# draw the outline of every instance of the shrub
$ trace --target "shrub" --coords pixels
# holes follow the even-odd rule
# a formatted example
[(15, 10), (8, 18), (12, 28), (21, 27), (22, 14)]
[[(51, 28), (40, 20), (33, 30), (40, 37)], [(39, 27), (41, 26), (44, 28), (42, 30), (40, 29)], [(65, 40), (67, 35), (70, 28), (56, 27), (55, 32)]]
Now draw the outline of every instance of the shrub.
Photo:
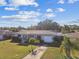
[(21, 39), (19, 37), (15, 36), (12, 37), (12, 42), (20, 43), (21, 41)]
[(52, 39), (54, 40), (53, 43), (54, 45), (59, 47), (61, 44), (63, 40), (63, 36), (56, 36)]
[(33, 38), (29, 38), (29, 43), (31, 44), (40, 43), (40, 40), (38, 39)]
[(40, 43), (44, 43), (44, 40), (39, 39), (40, 41)]

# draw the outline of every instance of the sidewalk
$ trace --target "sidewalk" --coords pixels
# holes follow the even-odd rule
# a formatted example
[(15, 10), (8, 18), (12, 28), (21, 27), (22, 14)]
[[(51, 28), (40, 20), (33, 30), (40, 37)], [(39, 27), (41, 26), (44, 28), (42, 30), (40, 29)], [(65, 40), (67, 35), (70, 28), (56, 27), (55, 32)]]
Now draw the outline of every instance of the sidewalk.
[(47, 47), (41, 46), (35, 49), (36, 51), (37, 49), (36, 55), (32, 55), (31, 53), (24, 57), (23, 59), (40, 59), (44, 52), (46, 51)]

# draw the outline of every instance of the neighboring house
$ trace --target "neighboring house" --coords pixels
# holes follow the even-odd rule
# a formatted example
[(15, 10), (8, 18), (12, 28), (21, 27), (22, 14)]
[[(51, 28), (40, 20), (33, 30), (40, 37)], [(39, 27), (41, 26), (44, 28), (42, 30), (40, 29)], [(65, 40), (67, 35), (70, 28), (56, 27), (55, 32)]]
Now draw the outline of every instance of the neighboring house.
[(55, 36), (62, 36), (62, 34), (57, 32), (54, 32), (50, 30), (20, 30), (22, 31), (17, 32), (15, 36), (19, 36), (21, 39), (21, 43), (25, 43), (26, 40), (30, 38), (40, 38), (46, 43), (52, 43), (53, 41)]
[(0, 40), (3, 40), (4, 39), (4, 35), (2, 34), (0, 34)]
[(73, 39), (74, 40), (79, 39), (79, 32), (76, 32), (72, 33), (68, 33), (64, 35), (71, 38), (71, 41)]
[(12, 31), (6, 30), (0, 30), (0, 40), (2, 40), (6, 39), (10, 37), (12, 33)]

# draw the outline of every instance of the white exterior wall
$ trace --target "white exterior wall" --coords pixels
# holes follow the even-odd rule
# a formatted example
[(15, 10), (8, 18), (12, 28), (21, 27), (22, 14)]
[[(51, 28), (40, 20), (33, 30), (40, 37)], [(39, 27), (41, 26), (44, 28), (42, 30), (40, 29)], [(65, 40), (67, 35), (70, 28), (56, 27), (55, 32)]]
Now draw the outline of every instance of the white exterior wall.
[(25, 42), (28, 37), (27, 35), (21, 35), (20, 39), (21, 37), (21, 43), (25, 43)]
[(41, 39), (44, 40), (45, 43), (52, 43), (53, 41), (53, 36), (41, 36)]
[[(55, 36), (41, 36), (41, 39), (44, 40), (45, 43), (52, 43), (53, 41), (53, 37)], [(24, 36), (26, 35), (21, 35), (21, 39), (22, 37), (21, 42), (22, 43), (23, 43), (27, 40), (24, 40), (24, 37), (28, 38), (28, 35)], [(33, 38), (36, 38), (38, 36), (36, 35), (35, 34)]]
[(4, 36), (3, 38), (3, 35), (0, 35), (0, 40), (3, 40)]

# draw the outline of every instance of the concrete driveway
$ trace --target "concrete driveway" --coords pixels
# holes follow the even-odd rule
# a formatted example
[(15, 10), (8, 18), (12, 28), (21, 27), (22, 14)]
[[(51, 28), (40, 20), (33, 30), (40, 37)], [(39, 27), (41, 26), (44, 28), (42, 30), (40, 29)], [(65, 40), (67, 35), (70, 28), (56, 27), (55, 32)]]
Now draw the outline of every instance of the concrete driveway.
[(36, 51), (36, 54), (34, 55), (31, 53), (24, 57), (23, 59), (40, 59), (44, 53), (47, 49), (47, 47), (43, 46), (41, 46), (37, 48), (33, 51)]

